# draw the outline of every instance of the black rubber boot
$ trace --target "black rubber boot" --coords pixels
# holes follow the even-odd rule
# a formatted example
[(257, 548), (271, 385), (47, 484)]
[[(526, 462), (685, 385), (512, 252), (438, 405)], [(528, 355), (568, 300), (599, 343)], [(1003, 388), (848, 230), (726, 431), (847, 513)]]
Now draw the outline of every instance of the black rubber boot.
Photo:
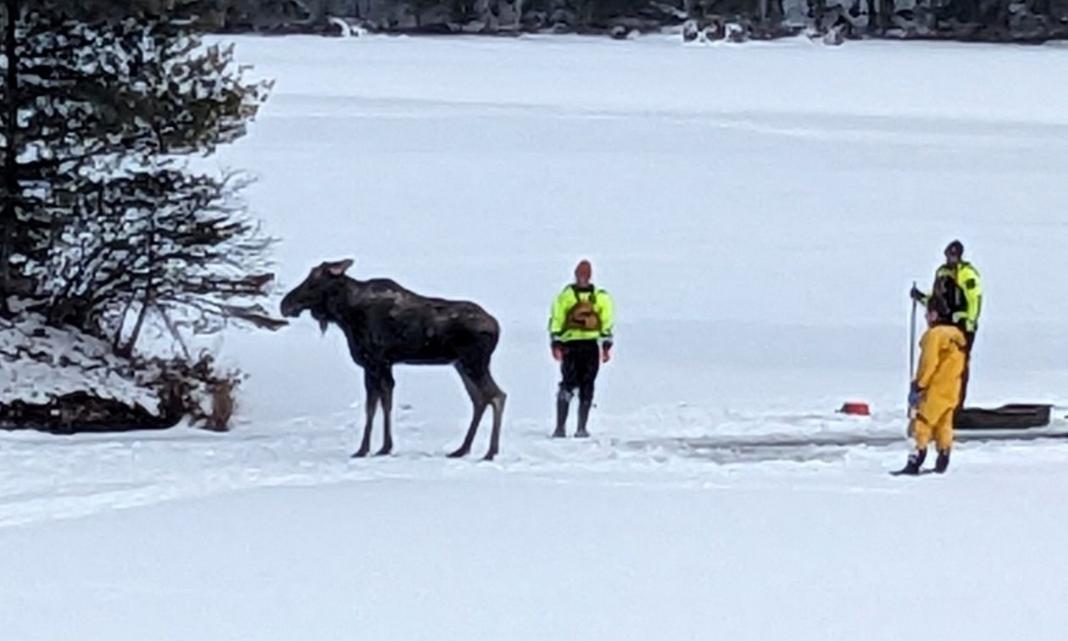
[(934, 469), (935, 473), (941, 474), (945, 473), (948, 468), (950, 461), (950, 452), (949, 448), (944, 450), (939, 450)]
[(922, 450), (917, 450), (910, 454), (904, 468), (894, 473), (897, 475), (917, 475), (919, 474), (927, 453), (926, 449)]
[(565, 427), (569, 411), (570, 395), (560, 391), (557, 398), (556, 417), (556, 426), (552, 436), (555, 438), (563, 438), (566, 436)]
[(579, 403), (578, 418), (578, 426), (575, 435), (578, 438), (585, 438), (589, 436), (587, 429), (587, 425), (589, 414), (591, 409), (592, 403), (588, 401), (583, 401)]

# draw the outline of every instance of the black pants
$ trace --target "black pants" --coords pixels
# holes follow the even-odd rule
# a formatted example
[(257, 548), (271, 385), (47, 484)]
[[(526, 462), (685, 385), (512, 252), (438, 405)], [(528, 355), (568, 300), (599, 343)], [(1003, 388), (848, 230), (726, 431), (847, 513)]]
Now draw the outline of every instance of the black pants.
[(599, 369), (600, 361), (600, 351), (598, 341), (594, 340), (569, 341), (563, 345), (563, 356), (561, 368), (562, 378), (560, 385), (560, 391), (570, 393), (577, 388), (579, 395), (580, 402), (591, 402), (593, 398), (595, 382)]
[(960, 399), (958, 407), (963, 407), (967, 394), (970, 372), (970, 363), (972, 351), (976, 337), (976, 333), (965, 331), (966, 345), (964, 369), (962, 373)]

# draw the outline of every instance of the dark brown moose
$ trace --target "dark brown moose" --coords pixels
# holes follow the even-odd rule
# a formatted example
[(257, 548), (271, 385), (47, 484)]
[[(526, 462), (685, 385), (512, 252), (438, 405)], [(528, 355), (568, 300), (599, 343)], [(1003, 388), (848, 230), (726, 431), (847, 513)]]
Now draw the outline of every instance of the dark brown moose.
[(433, 365), (452, 365), (458, 372), (473, 404), (473, 416), (462, 445), (448, 456), (459, 457), (468, 454), (486, 407), (493, 406), (493, 423), (489, 448), (484, 459), (491, 460), (498, 453), (500, 430), (506, 395), (496, 384), (490, 373), (491, 357), (499, 339), (499, 323), (476, 303), (425, 297), (414, 293), (388, 279), (357, 280), (344, 274), (354, 261), (325, 262), (314, 268), (303, 282), (286, 295), (280, 306), (284, 317), (296, 317), (308, 310), (324, 332), (330, 322), (336, 324), (345, 334), (352, 359), (364, 370), (366, 397), (366, 421), (361, 445), (353, 457), (363, 457), (369, 453), (372, 428), (377, 406), (381, 404), (384, 417), (384, 441), (378, 455), (388, 454), (392, 451), (391, 415), (394, 381), (391, 368), (396, 364)]

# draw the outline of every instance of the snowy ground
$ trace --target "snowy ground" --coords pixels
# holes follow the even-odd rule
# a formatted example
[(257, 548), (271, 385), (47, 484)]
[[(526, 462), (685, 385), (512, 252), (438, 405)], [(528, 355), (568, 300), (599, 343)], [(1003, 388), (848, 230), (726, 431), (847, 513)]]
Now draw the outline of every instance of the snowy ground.
[[(223, 350), (252, 373), (243, 398), (243, 423), (231, 434), (186, 433), (58, 438), (32, 434), (0, 434), (0, 639), (769, 639), (897, 639), (909, 634), (974, 639), (1061, 639), (1068, 622), (1062, 603), (1068, 572), (1062, 549), (1068, 443), (962, 443), (949, 476), (901, 480), (884, 474), (904, 461), (906, 442), (872, 447), (692, 448), (708, 440), (902, 433), (909, 284), (928, 281), (946, 241), (959, 235), (984, 276), (988, 296), (971, 389), (976, 403), (1066, 400), (1068, 343), (1062, 331), (1068, 191), (1067, 49), (1000, 47), (859, 42), (832, 50), (802, 42), (692, 48), (661, 37), (627, 42), (556, 37), (520, 39), (239, 39), (239, 54), (279, 83), (252, 134), (219, 159), (259, 174), (251, 203), (285, 242), (279, 255), (282, 284), (293, 286), (320, 260), (353, 256), (358, 276), (388, 275), (423, 293), (476, 299), (501, 319), (504, 333), (494, 370), (510, 397), (500, 459), (491, 464), (443, 458), (460, 440), (469, 409), (454, 374), (446, 369), (400, 369), (395, 457), (352, 462), (361, 381), (335, 329), (323, 337), (307, 317), (277, 335), (228, 337)], [(543, 333), (548, 305), (580, 255), (593, 258), (596, 280), (615, 294), (620, 314), (617, 359), (604, 372), (590, 442), (547, 440), (555, 375)], [(829, 411), (850, 398), (872, 402), (872, 419), (837, 418)]]

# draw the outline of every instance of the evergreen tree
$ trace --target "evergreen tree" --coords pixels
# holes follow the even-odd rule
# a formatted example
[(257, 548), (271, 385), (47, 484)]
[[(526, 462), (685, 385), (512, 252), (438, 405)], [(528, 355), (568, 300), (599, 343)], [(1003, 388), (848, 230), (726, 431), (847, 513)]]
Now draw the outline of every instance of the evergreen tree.
[[(247, 180), (238, 174), (218, 176), (191, 170), (188, 159), (240, 138), (267, 95), (270, 83), (247, 80), (247, 70), (235, 62), (232, 48), (205, 45), (193, 32), (204, 0), (0, 0), (0, 315), (15, 319), (33, 341), (42, 318), (69, 336), (78, 360), (27, 352), (16, 345), (3, 357), (15, 368), (25, 359), (67, 371), (56, 380), (85, 380), (82, 390), (64, 384), (65, 393), (44, 404), (33, 400), (0, 408), (0, 415), (35, 425), (172, 423), (183, 414), (205, 417), (204, 396), (211, 396), (211, 425), (224, 428), (239, 374), (217, 372), (209, 355), (189, 353), (185, 342), (191, 333), (215, 332), (233, 320), (266, 328), (278, 325), (256, 301), (265, 297), (271, 276), (266, 270), (271, 242), (247, 213), (240, 193)], [(178, 345), (177, 358), (158, 358), (138, 342), (150, 328)], [(159, 410), (133, 408), (100, 383), (127, 387), (126, 399), (145, 399), (137, 389), (160, 398)], [(28, 399), (40, 397), (34, 389), (26, 389)]]
[[(228, 251), (208, 251), (204, 243), (237, 244), (266, 251), (268, 244), (233, 205), (235, 181), (189, 173), (180, 157), (208, 152), (243, 135), (270, 87), (267, 83), (247, 81), (230, 48), (204, 45), (191, 31), (188, 13), (153, 14), (150, 2), (121, 10), (109, 2), (77, 4), (4, 0), (5, 54), (2, 92), (4, 145), (2, 220), (0, 226), (0, 294), (10, 314), (10, 298), (19, 294), (56, 321), (70, 322), (90, 332), (120, 333), (124, 320), (114, 318), (115, 305), (145, 311), (161, 300), (153, 281), (140, 276), (160, 274), (150, 258), (188, 249), (187, 254), (221, 261), (234, 255)], [(219, 263), (229, 285), (219, 284), (216, 294), (238, 282), (263, 282), (262, 259), (249, 254), (238, 263), (251, 272), (236, 274), (233, 262)], [(205, 214), (211, 216), (215, 226), (245, 234), (181, 234), (182, 225), (198, 225)], [(248, 305), (213, 307), (219, 314), (228, 311), (256, 320), (258, 308)], [(95, 257), (71, 273), (74, 256)], [(167, 243), (167, 249), (146, 254), (156, 243)], [(223, 211), (234, 219), (228, 223), (218, 217)], [(166, 269), (179, 269), (171, 259)], [(218, 325), (201, 322), (199, 328)]]

